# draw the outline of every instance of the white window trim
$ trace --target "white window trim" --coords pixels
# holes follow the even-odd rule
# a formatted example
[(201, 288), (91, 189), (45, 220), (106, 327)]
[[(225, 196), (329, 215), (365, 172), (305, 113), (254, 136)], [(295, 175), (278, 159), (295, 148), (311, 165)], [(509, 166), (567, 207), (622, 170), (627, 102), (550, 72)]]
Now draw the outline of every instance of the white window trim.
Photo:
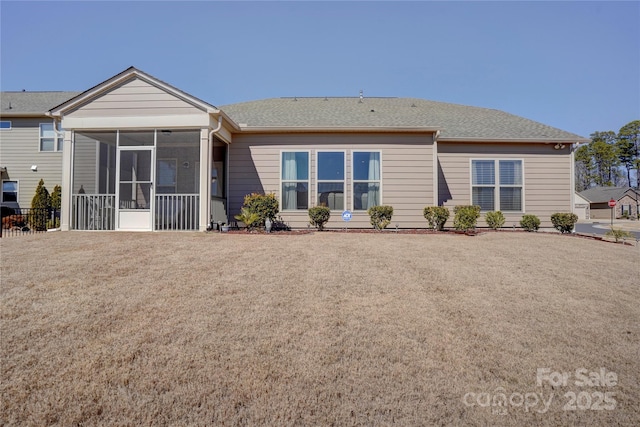
[[(343, 206), (343, 210), (332, 210), (332, 212), (341, 212), (347, 209), (348, 205), (348, 201), (347, 194), (348, 196), (347, 181), (347, 151), (339, 149), (324, 149), (320, 150), (315, 150), (315, 169), (314, 198), (315, 202), (314, 206), (318, 206), (318, 199), (319, 195), (318, 190), (318, 183), (343, 183), (343, 187), (344, 191), (343, 196), (344, 201)], [(343, 180), (320, 180), (318, 175), (319, 169), (319, 153), (343, 153), (344, 166), (344, 176)]]
[[(523, 158), (487, 157), (483, 158), (469, 158), (469, 180), (470, 200), (469, 204), (473, 205), (473, 187), (494, 187), (494, 211), (501, 211), (508, 214), (522, 214), (526, 213), (525, 196), (526, 192), (525, 187), (525, 162)], [(521, 161), (522, 177), (522, 185), (501, 185), (500, 180), (500, 161)], [(494, 161), (494, 185), (473, 185), (473, 161)], [(500, 207), (500, 187), (521, 188), (521, 211), (502, 211)], [(480, 212), (490, 212), (485, 209)]]
[[(16, 194), (16, 202), (14, 202), (19, 204), (20, 186), (19, 180), (11, 179), (2, 179), (0, 183), (0, 203), (5, 203), (4, 198), (4, 182), (15, 182), (17, 187)], [(8, 203), (15, 203), (13, 202), (5, 202)]]
[[(39, 132), (38, 145), (38, 151), (40, 152), (47, 153), (62, 152), (63, 148), (64, 141), (64, 137), (62, 137), (55, 133), (54, 129), (54, 150), (42, 150), (42, 140), (50, 138), (43, 138), (42, 134), (41, 125), (51, 125), (55, 130), (55, 126), (50, 122), (40, 122), (38, 128)], [(64, 132), (63, 129), (59, 131)]]
[[(378, 182), (380, 190), (380, 206), (384, 205), (383, 177), (383, 155), (381, 149), (359, 149), (355, 150), (351, 150), (351, 175), (350, 173), (351, 181), (350, 185), (353, 189), (353, 185), (357, 182)], [(353, 162), (354, 158), (354, 153), (369, 153), (372, 152), (378, 152), (380, 155), (380, 180), (355, 180), (354, 173), (355, 170)], [(355, 194), (354, 192), (350, 201), (352, 211), (358, 213), (362, 212), (367, 213), (367, 210), (355, 210), (353, 197)]]
[(8, 128), (4, 128), (0, 127), (0, 131), (4, 132), (7, 131), (11, 131), (13, 129), (12, 125), (12, 121), (8, 120), (0, 120), (0, 122), (7, 123), (9, 123), (9, 127)]
[[(282, 186), (283, 182), (306, 182), (308, 186), (308, 196), (307, 207), (312, 207), (311, 203), (313, 190), (312, 183), (312, 171), (311, 167), (312, 161), (311, 150), (291, 148), (292, 149), (281, 149), (279, 153), (279, 159), (278, 157), (279, 167), (279, 189), (278, 187), (279, 211), (282, 212), (286, 212), (290, 213), (299, 212), (308, 212), (308, 210), (299, 209), (291, 210), (284, 210), (282, 206), (282, 200), (283, 196), (282, 191)], [(307, 180), (294, 180), (296, 181), (282, 179), (282, 156), (284, 152), (304, 152), (308, 153), (308, 175)]]

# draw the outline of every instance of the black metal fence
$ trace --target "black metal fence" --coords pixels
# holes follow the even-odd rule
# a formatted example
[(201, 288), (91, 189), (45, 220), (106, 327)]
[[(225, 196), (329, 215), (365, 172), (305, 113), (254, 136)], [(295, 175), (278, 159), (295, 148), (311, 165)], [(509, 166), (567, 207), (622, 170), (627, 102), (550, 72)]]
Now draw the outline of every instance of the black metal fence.
[(45, 232), (49, 229), (54, 229), (60, 227), (60, 211), (55, 209), (41, 208), (17, 208), (1, 207), (0, 217), (2, 226), (0, 229), (0, 237), (17, 236)]

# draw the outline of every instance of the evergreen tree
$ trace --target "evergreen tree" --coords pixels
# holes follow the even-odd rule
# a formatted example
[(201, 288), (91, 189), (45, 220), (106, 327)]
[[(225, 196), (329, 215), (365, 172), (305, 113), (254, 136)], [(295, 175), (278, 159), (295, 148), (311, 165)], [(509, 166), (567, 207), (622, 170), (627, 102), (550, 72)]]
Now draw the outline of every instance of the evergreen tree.
[(48, 211), (50, 206), (50, 198), (49, 193), (44, 185), (43, 179), (41, 179), (37, 187), (36, 192), (32, 200), (31, 205), (32, 210), (30, 214), (30, 222), (32, 227), (37, 231), (45, 231), (47, 226)]
[[(640, 188), (640, 120), (636, 120), (627, 124), (621, 128), (618, 134), (617, 147), (620, 163), (625, 167), (627, 174), (627, 178), (629, 186), (635, 186), (636, 188)], [(635, 184), (632, 178), (632, 171), (635, 170)]]

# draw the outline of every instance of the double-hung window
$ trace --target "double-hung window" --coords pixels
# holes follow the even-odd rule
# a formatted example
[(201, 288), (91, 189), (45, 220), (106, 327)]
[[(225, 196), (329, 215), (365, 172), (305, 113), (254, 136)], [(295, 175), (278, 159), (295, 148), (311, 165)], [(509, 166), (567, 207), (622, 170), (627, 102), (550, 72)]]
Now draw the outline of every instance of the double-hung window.
[(63, 138), (58, 136), (54, 131), (53, 123), (40, 123), (39, 130), (39, 143), (40, 151), (49, 152), (62, 151), (63, 142)]
[(523, 175), (522, 160), (483, 160), (472, 160), (472, 204), (480, 206), (482, 211), (491, 211), (498, 210), (508, 212), (519, 212), (523, 211)]
[(13, 181), (5, 180), (7, 181), (2, 181), (2, 185), (1, 202), (18, 202), (18, 181)]
[(288, 152), (286, 151), (281, 153), (281, 200), (282, 210), (307, 210), (309, 206), (309, 151), (294, 151)]
[(333, 210), (344, 210), (345, 206), (345, 152), (329, 152), (319, 151), (317, 154), (317, 206), (326, 206)]
[(352, 154), (353, 167), (352, 171), (353, 179), (353, 206), (354, 210), (366, 210), (371, 207), (376, 206), (381, 204), (381, 153), (378, 151), (354, 151)]

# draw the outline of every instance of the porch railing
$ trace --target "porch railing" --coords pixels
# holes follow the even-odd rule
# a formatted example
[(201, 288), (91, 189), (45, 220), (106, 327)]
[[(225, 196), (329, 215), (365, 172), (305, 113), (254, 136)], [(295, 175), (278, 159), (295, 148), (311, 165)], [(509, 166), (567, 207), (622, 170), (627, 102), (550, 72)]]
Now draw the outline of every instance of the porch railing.
[(74, 194), (72, 197), (72, 214), (71, 216), (72, 228), (76, 230), (115, 230), (115, 194)]
[(155, 230), (198, 230), (199, 226), (199, 194), (157, 194), (155, 200)]

